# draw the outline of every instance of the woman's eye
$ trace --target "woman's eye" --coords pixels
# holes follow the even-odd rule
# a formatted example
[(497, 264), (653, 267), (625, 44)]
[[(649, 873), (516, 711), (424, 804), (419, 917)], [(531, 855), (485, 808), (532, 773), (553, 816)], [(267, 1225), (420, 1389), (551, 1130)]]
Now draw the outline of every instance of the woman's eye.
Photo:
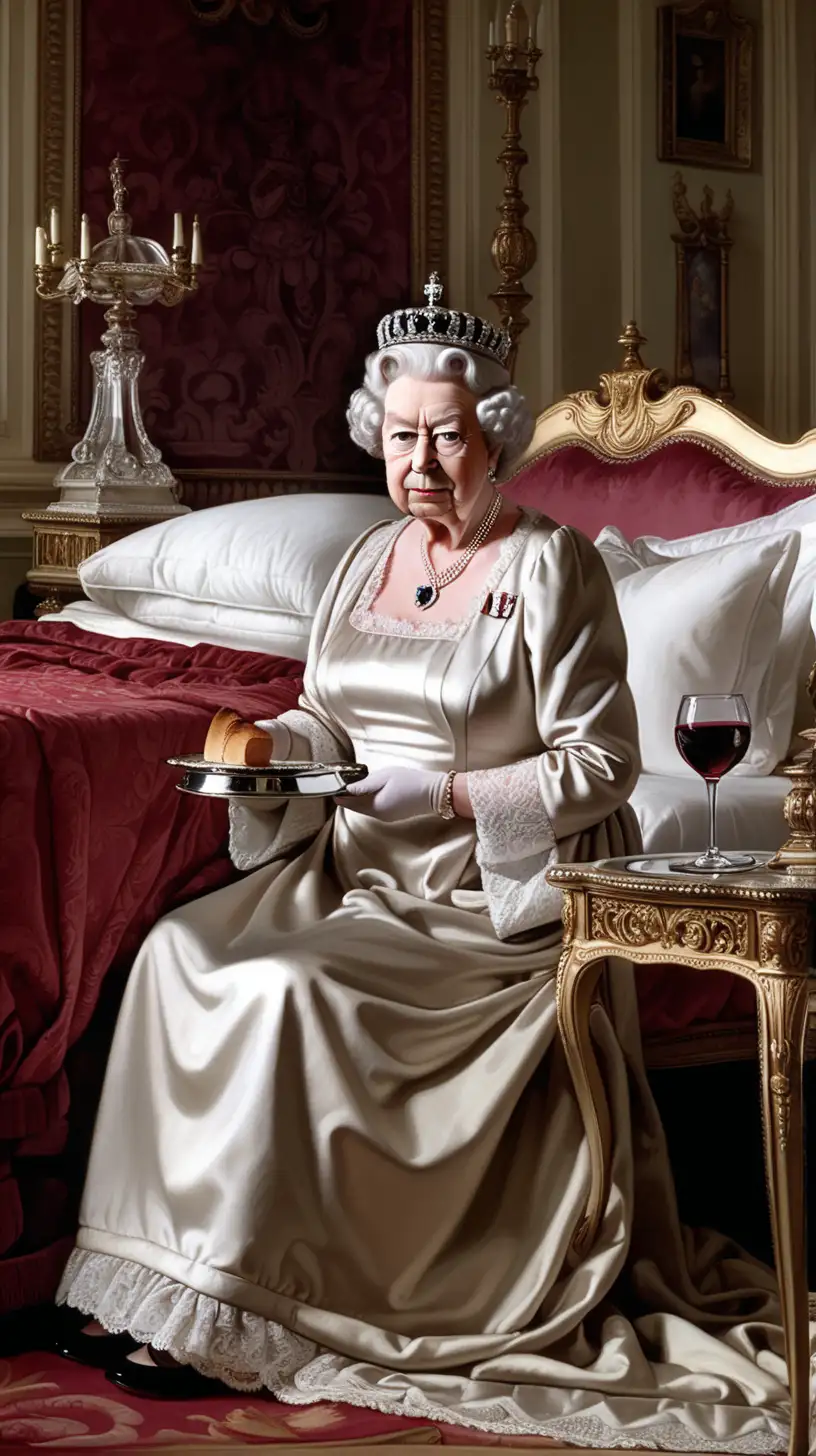
[(440, 433), (437, 438), (448, 444), (453, 444), (459, 442), (461, 437), (458, 431), (448, 431)]
[(407, 431), (403, 431), (399, 432), (395, 432), (392, 436), (392, 440), (398, 443), (406, 444), (415, 439), (415, 435), (411, 432)]

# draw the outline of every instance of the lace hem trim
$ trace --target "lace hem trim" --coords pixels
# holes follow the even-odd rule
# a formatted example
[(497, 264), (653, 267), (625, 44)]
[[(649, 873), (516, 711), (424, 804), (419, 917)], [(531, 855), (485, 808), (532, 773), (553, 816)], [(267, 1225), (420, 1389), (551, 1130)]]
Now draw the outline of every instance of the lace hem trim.
[(57, 1295), (57, 1303), (65, 1303), (98, 1320), (112, 1334), (128, 1333), (139, 1342), (171, 1354), (177, 1361), (239, 1390), (252, 1391), (268, 1388), (273, 1391), (289, 1382), (317, 1355), (319, 1346), (276, 1323), (201, 1294), (131, 1260), (76, 1248), (68, 1260)]
[(746, 1409), (746, 1419), (763, 1420), (765, 1426), (730, 1440), (703, 1436), (670, 1415), (624, 1428), (613, 1426), (587, 1411), (535, 1422), (509, 1397), (481, 1401), (475, 1409), (445, 1406), (429, 1399), (415, 1386), (396, 1393), (365, 1386), (352, 1372), (353, 1361), (326, 1351), (278, 1324), (203, 1295), (128, 1259), (76, 1248), (69, 1259), (56, 1299), (98, 1320), (110, 1333), (129, 1333), (135, 1340), (171, 1354), (177, 1361), (242, 1392), (267, 1388), (276, 1399), (291, 1405), (308, 1405), (324, 1401), (504, 1435), (533, 1435), (593, 1449), (646, 1449), (679, 1452), (733, 1453), (737, 1456), (773, 1456), (788, 1449), (788, 1429), (767, 1415)]
[(455, 620), (427, 620), (415, 621), (393, 617), (373, 610), (373, 605), (382, 587), (396, 539), (409, 522), (399, 523), (374, 570), (365, 585), (349, 616), (350, 624), (357, 630), (369, 634), (403, 637), (459, 640), (479, 613), (487, 595), (495, 591), (507, 569), (534, 527), (538, 518), (535, 514), (524, 511), (520, 516), (513, 530), (505, 539), (499, 554), (488, 576), (463, 617)]
[(597, 1416), (581, 1412), (536, 1422), (524, 1416), (511, 1398), (480, 1402), (479, 1414), (466, 1413), (460, 1408), (450, 1408), (428, 1399), (422, 1391), (413, 1386), (397, 1397), (346, 1384), (341, 1387), (326, 1377), (326, 1367), (336, 1367), (337, 1357), (325, 1353), (295, 1375), (295, 1389), (285, 1388), (275, 1396), (283, 1403), (304, 1405), (319, 1401), (341, 1403), (393, 1415), (426, 1420), (506, 1436), (531, 1436), (556, 1440), (579, 1448), (600, 1449), (660, 1450), (672, 1452), (732, 1453), (736, 1456), (768, 1456), (787, 1451), (789, 1429), (765, 1416), (765, 1428), (730, 1440), (723, 1437), (706, 1438), (671, 1416), (623, 1429), (609, 1424)]

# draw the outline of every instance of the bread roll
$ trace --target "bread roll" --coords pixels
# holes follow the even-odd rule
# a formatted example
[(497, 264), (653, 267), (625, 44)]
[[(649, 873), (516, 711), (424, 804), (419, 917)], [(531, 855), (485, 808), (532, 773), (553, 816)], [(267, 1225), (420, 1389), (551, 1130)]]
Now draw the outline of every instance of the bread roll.
[(204, 747), (204, 758), (214, 763), (223, 761), (223, 752), (228, 732), (238, 726), (242, 721), (238, 713), (230, 709), (223, 709), (217, 712), (209, 727)]
[(242, 719), (238, 713), (230, 709), (222, 709), (213, 718), (205, 740), (204, 759), (212, 763), (222, 762), (235, 765), (262, 768), (270, 763), (274, 746), (272, 736), (262, 729)]
[(229, 764), (261, 768), (268, 765), (272, 757), (273, 739), (266, 731), (246, 722), (240, 720), (228, 729), (222, 752), (222, 761)]
[(225, 708), (218, 711), (211, 722), (207, 735), (204, 747), (204, 758), (209, 762), (223, 762), (223, 752), (229, 730), (241, 724), (242, 720), (239, 714), (233, 710)]

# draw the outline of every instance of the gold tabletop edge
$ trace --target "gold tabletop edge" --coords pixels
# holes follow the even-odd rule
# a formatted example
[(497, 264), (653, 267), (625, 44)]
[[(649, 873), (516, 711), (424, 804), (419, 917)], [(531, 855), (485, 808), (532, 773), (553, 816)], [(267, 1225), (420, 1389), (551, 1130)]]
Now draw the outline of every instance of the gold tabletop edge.
[(655, 895), (713, 900), (723, 899), (772, 902), (787, 899), (800, 901), (816, 898), (816, 876), (811, 872), (794, 874), (784, 870), (751, 872), (714, 882), (701, 879), (656, 874), (652, 876), (627, 870), (624, 862), (602, 862), (554, 866), (545, 872), (548, 882), (558, 887), (590, 887), (612, 888), (631, 895)]

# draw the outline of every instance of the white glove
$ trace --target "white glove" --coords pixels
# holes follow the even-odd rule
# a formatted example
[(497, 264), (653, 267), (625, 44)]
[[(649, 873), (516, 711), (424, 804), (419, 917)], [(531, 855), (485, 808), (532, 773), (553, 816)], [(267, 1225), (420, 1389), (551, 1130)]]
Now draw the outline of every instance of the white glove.
[(348, 785), (343, 795), (337, 797), (338, 803), (356, 812), (390, 823), (440, 813), (447, 777), (447, 773), (396, 766), (377, 770), (358, 782)]
[(291, 735), (288, 727), (277, 719), (269, 720), (255, 720), (255, 726), (263, 730), (271, 736), (273, 741), (272, 754), (272, 759), (278, 762), (287, 761), (291, 752)]

